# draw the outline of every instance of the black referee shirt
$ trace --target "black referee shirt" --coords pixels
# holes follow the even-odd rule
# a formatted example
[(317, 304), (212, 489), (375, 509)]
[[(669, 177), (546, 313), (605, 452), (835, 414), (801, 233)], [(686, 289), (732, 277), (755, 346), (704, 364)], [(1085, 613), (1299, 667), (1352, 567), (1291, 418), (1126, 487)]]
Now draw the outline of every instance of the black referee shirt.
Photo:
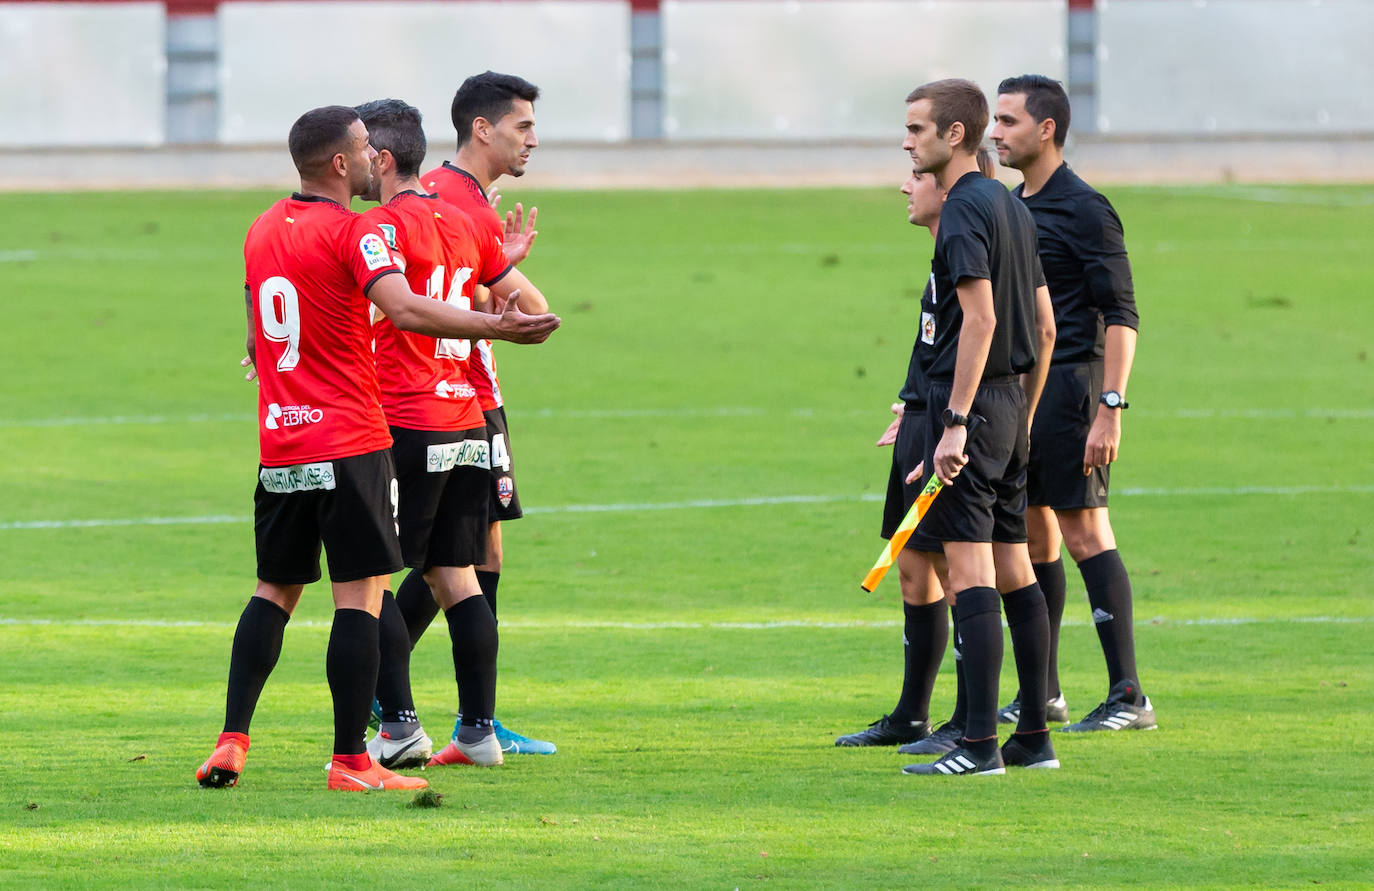
[(1030, 370), (1035, 362), (1035, 289), (1045, 282), (1036, 251), (1035, 225), (1024, 204), (1014, 198), (1002, 184), (975, 171), (964, 175), (949, 190), (942, 210), (932, 266), (935, 279), (931, 343), (932, 357), (926, 369), (930, 381), (952, 382), (962, 317), (956, 290), (957, 281), (964, 278), (990, 279), (997, 322), (983, 373), (983, 380), (1005, 377)]
[(1138, 329), (1138, 317), (1121, 221), (1108, 200), (1077, 176), (1066, 164), (1062, 164), (1039, 191), (1028, 197), (1023, 195), (1024, 185), (1017, 186), (1013, 193), (1023, 201), (1034, 217), (1040, 258), (1051, 296), (1058, 333), (1052, 359), (1054, 363), (1090, 361), (1103, 358), (1105, 325), (1119, 325)]
[(899, 394), (899, 398), (908, 406), (914, 409), (924, 409), (926, 405), (928, 386), (924, 365), (930, 361), (929, 351), (933, 343), (934, 323), (933, 309), (934, 277), (932, 273), (927, 282), (921, 300), (921, 326), (913, 346), (905, 383)]

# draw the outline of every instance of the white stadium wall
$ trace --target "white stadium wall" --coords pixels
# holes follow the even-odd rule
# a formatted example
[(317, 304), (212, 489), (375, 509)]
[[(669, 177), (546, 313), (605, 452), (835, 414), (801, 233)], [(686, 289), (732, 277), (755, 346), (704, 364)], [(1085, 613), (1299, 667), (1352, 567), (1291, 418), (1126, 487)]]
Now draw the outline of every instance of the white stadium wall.
[(868, 139), (888, 137), (898, 130), (903, 97), (923, 81), (955, 76), (973, 79), (991, 94), (1002, 77), (1029, 72), (1065, 76), (1066, 0), (976, 0), (961, 2), (913, 2), (909, 0), (805, 0), (666, 0), (662, 5), (665, 137), (676, 140)]
[(1110, 134), (1172, 134), (1243, 133), (1256, 134), (1370, 133), (1374, 126), (1374, 3), (1369, 0), (1098, 0), (1098, 130)]
[(1124, 137), (1374, 137), (1374, 0), (1096, 0), (894, 0), (318, 0), (160, 0), (156, 2), (0, 2), (0, 149), (202, 145), (214, 149), (281, 145), (291, 122), (309, 106), (395, 96), (420, 106), (436, 148), (452, 140), (448, 103), (462, 77), (489, 68), (522, 73), (544, 90), (538, 109), (541, 137), (560, 144), (627, 145), (661, 137), (676, 148), (725, 142), (871, 142), (892, 137), (894, 111), (912, 85), (941, 76), (969, 76), (991, 91), (1002, 76), (1033, 71), (1064, 77), (1082, 117), (1073, 130)]
[(69, 145), (110, 146), (153, 146), (163, 142), (166, 62), (164, 52), (165, 8), (159, 3), (0, 3), (0, 145), (15, 147)]
[(302, 111), (324, 104), (356, 104), (375, 98), (401, 98), (422, 109), (430, 140), (447, 144), (454, 138), (448, 110), (455, 90), (464, 77), (487, 69), (515, 71), (541, 87), (538, 115), (540, 135), (562, 141), (621, 141), (629, 137), (629, 7), (626, 2), (350, 2), (272, 3), (228, 2), (220, 4), (220, 141), (229, 144), (281, 142)]

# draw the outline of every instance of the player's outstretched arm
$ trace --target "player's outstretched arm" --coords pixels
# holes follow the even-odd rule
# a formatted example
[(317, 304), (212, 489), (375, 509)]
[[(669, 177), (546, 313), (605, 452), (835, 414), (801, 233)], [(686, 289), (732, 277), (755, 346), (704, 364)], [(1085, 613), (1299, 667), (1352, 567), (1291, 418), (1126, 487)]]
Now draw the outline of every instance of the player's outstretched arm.
[(493, 284), (490, 289), (495, 301), (488, 311), (497, 312), (502, 310), (509, 295), (513, 293), (519, 293), (519, 307), (522, 312), (532, 314), (549, 313), (549, 306), (544, 296), (536, 286), (532, 284), (524, 274), (517, 269), (511, 269), (498, 281)]
[(1028, 431), (1046, 380), (1052, 357), (1057, 332), (1054, 320), (1051, 298), (1047, 286), (1041, 285), (1035, 291), (1035, 329), (1037, 353), (1036, 362), (1032, 370), (1021, 375), (1021, 385), (1027, 397), (1028, 415)]
[(503, 313), (498, 316), (460, 308), (414, 294), (402, 275), (385, 275), (370, 286), (366, 295), (400, 329), (435, 337), (503, 340), (519, 343), (538, 343), (544, 341), (562, 322), (552, 314), (528, 315), (520, 311), (516, 305), (518, 293), (512, 295)]
[[(1108, 325), (1105, 330), (1103, 391), (1115, 391), (1125, 395), (1137, 341), (1137, 330), (1125, 325)], [(1108, 408), (1099, 402), (1086, 443), (1084, 459), (1084, 475), (1090, 474), (1093, 468), (1107, 465), (1115, 461), (1119, 454), (1122, 408)]]

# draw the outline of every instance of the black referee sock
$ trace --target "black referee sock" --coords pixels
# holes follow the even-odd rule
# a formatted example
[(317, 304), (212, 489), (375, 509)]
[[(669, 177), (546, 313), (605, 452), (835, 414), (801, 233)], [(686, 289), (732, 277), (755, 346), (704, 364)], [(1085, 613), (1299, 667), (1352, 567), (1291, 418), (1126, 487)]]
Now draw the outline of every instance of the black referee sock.
[(382, 708), (382, 720), (385, 724), (416, 720), (410, 677), (410, 663), (411, 645), (405, 620), (392, 593), (384, 590), (379, 621), (379, 665), (376, 688), (376, 696)]
[(474, 596), (464, 599), (445, 611), (450, 634), (462, 725), (470, 727), (489, 726), (493, 720), (497, 674), (498, 634), (496, 621), (485, 598)]
[(1129, 577), (1116, 548), (1101, 553), (1078, 564), (1087, 590), (1088, 599), (1093, 611), (1092, 616), (1103, 651), (1109, 673), (1109, 688), (1126, 678), (1134, 681), (1137, 688), (1137, 705), (1142, 704), (1134, 648), (1132, 592)]
[(998, 685), (1004, 649), (999, 594), (993, 587), (973, 587), (957, 593), (956, 599), (967, 689), (967, 720), (964, 725), (966, 738), (977, 740), (997, 736)]
[(247, 734), (256, 705), (266, 681), (278, 660), (282, 645), (284, 629), (291, 616), (276, 604), (266, 599), (254, 596), (250, 598), (240, 617), (233, 640), (228, 680), (224, 731)]
[(485, 598), (494, 617), (497, 615), (497, 592), (500, 576), (500, 571), (494, 572), (478, 569), (476, 575), (479, 586)]
[(962, 727), (966, 726), (967, 720), (967, 681), (965, 671), (965, 665), (962, 653), (962, 640), (959, 635), (958, 608), (951, 610), (953, 619), (955, 641), (953, 649), (956, 672), (956, 702), (949, 723)]
[(904, 603), (904, 672), (902, 690), (897, 704), (892, 711), (890, 719), (894, 724), (928, 721), (932, 690), (948, 640), (948, 611), (945, 601), (942, 599), (932, 604), (916, 605)]
[(379, 620), (363, 610), (351, 609), (335, 609), (327, 651), (326, 669), (334, 710), (334, 755), (358, 755), (365, 751), (364, 737), (371, 706), (372, 694), (377, 685), (379, 657)]
[(397, 590), (395, 598), (406, 627), (412, 650), (439, 612), (439, 608), (428, 585), (419, 569), (412, 569)]
[(1050, 631), (1045, 599), (1037, 582), (1001, 596), (1009, 629), (1018, 678), (1021, 700), (1020, 714), (1016, 733), (1031, 733), (1045, 730), (1047, 726), (1047, 663), (1049, 648)]
[(1060, 631), (1066, 599), (1066, 577), (1062, 558), (1052, 562), (1032, 564), (1033, 571), (1044, 596), (1049, 621), (1048, 690), (1050, 698), (1056, 698), (1062, 694), (1058, 671), (1058, 655)]

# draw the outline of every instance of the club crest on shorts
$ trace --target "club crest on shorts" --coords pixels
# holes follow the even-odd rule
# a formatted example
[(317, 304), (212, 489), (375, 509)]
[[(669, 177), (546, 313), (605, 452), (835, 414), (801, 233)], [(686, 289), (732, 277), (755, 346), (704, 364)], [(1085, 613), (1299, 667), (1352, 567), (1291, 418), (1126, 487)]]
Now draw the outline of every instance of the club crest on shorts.
[(497, 495), (502, 507), (509, 507), (514, 495), (513, 479), (509, 476), (500, 476), (497, 481)]

